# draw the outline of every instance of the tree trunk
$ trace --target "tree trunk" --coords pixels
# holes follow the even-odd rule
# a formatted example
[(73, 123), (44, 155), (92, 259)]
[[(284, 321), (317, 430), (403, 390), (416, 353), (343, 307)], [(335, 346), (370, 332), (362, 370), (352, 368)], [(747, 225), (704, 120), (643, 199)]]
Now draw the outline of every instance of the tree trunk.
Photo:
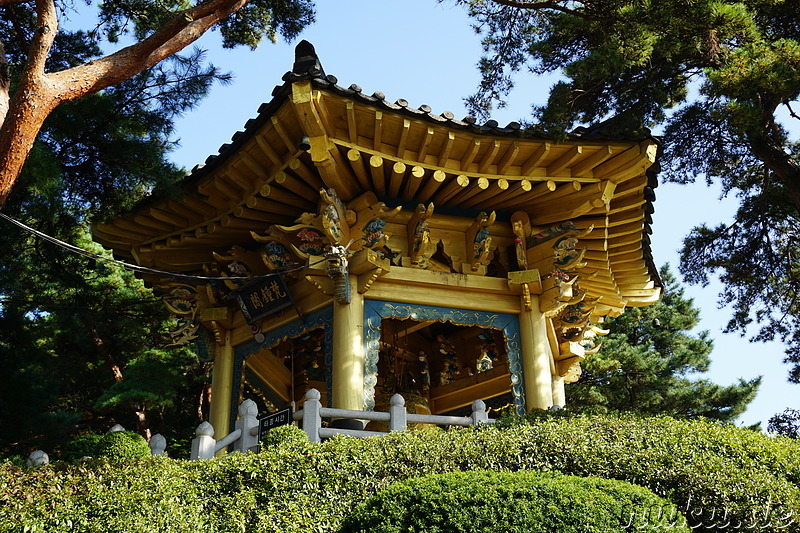
[(120, 382), (123, 377), (121, 370), (103, 339), (99, 335), (95, 329), (92, 329), (92, 333), (95, 341), (95, 347), (102, 358), (105, 362), (111, 372), (115, 382)]
[(778, 177), (790, 195), (798, 211), (800, 212), (800, 163), (785, 152), (782, 145), (776, 145), (765, 133), (750, 133), (748, 138), (752, 153), (770, 170)]
[(137, 422), (137, 431), (144, 436), (149, 443), (151, 436), (151, 431), (149, 427), (149, 422), (146, 409), (142, 406), (135, 406), (133, 407)]
[(1, 125), (4, 121), (8, 112), (10, 99), (10, 69), (3, 44), (0, 41), (0, 123)]
[(0, 158), (0, 211), (4, 205), (19, 175), (42, 125), (50, 112), (62, 103), (77, 99), (123, 81), (169, 57), (195, 41), (216, 23), (239, 10), (248, 0), (208, 0), (183, 11), (177, 12), (149, 37), (107, 56), (59, 72), (45, 73), (45, 65), (58, 29), (56, 9), (53, 0), (36, 0), (37, 28), (31, 41), (25, 66), (13, 96), (9, 101), (9, 88), (7, 76), (3, 79), (3, 73), (7, 73), (7, 62), (0, 44)]
[[(96, 349), (107, 365), (111, 372), (115, 382), (119, 382), (124, 378), (120, 367), (116, 361), (108, 346), (95, 329), (91, 329), (94, 336)], [(131, 404), (131, 408), (137, 423), (137, 431), (145, 437), (149, 443), (151, 435), (151, 431), (149, 427), (149, 422), (145, 406)]]

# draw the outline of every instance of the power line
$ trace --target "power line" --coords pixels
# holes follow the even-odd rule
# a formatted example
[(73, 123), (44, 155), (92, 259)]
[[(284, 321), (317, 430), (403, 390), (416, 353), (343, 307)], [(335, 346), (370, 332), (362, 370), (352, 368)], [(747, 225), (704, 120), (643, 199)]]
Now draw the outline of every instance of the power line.
[[(181, 279), (205, 281), (250, 281), (278, 276), (304, 269), (302, 265), (295, 268), (254, 276), (202, 276), (183, 274), (154, 269), (103, 256), (65, 242), (26, 225), (0, 212), (0, 218), (4, 219), (9, 222), (42, 239), (71, 252), (91, 259), (98, 260), (117, 265), (127, 270), (144, 274), (154, 274)], [(323, 262), (323, 259), (309, 266)]]
[(93, 310), (98, 308), (124, 310), (151, 303), (162, 303), (163, 299), (123, 300), (121, 304), (116, 303), (111, 305), (104, 303), (99, 303), (93, 306), (83, 305), (76, 305), (65, 301), (61, 302), (55, 301), (42, 301), (27, 299), (0, 297), (0, 304), (11, 304), (32, 305), (37, 307), (67, 309), (78, 309)]

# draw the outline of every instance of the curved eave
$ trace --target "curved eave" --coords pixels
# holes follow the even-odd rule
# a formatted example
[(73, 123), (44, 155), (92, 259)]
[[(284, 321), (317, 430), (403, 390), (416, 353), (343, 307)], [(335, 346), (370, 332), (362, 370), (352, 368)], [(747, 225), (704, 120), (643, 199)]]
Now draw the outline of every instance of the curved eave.
[[(437, 206), (472, 211), (528, 212), (533, 224), (542, 228), (569, 219), (581, 226), (594, 224), (582, 285), (608, 309), (649, 304), (658, 296), (660, 282), (649, 254), (650, 213), (657, 145), (655, 139), (600, 139), (595, 135), (575, 136), (561, 143), (525, 135), (516, 127), (499, 128), (489, 122), (482, 126), (410, 107), (402, 101), (390, 103), (379, 94), (367, 97), (358, 90), (338, 88), (333, 77), (299, 76), (293, 73), (253, 120), (202, 167), (196, 167), (184, 183), (182, 197), (149, 201), (125, 216), (93, 228), (94, 239), (123, 257), (149, 267), (178, 272), (200, 271), (213, 251), (223, 251), (235, 244), (251, 246), (250, 231), (264, 232), (271, 224), (291, 224), (301, 213), (316, 210), (320, 187), (334, 187), (345, 201), (369, 190), (388, 203), (433, 203)], [(302, 137), (310, 137), (311, 151), (298, 148)]]

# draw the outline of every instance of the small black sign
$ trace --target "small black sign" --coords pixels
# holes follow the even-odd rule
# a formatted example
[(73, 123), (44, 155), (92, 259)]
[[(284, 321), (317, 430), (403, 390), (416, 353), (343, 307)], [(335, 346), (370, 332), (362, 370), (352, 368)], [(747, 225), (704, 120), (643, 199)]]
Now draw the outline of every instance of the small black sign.
[(252, 323), (292, 305), (292, 300), (288, 290), (281, 276), (272, 276), (263, 281), (247, 286), (238, 291), (236, 295), (239, 305), (247, 322)]
[(293, 418), (292, 407), (287, 408), (270, 414), (259, 420), (259, 441), (264, 440), (268, 431), (273, 428), (280, 426), (292, 424)]

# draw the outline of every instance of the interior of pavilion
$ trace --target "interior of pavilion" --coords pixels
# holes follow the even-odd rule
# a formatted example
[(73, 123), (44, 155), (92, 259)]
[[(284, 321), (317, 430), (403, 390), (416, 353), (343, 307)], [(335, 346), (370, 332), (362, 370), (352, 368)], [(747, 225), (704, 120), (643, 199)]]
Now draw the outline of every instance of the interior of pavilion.
[[(375, 410), (387, 411), (392, 394), (400, 394), (405, 398), (408, 411), (423, 414), (468, 414), (475, 399), (483, 399), (491, 409), (500, 410), (513, 404), (511, 394), (512, 376), (509, 370), (505, 339), (502, 330), (471, 325), (461, 325), (445, 322), (390, 318), (382, 320), (376, 385)], [(326, 364), (325, 333), (323, 328), (316, 328), (292, 338), (284, 339), (269, 350), (263, 349), (249, 357), (245, 366), (243, 395), (254, 399), (269, 411), (286, 407), (292, 400), (299, 406), (306, 391), (314, 387), (327, 397), (330, 367)]]

